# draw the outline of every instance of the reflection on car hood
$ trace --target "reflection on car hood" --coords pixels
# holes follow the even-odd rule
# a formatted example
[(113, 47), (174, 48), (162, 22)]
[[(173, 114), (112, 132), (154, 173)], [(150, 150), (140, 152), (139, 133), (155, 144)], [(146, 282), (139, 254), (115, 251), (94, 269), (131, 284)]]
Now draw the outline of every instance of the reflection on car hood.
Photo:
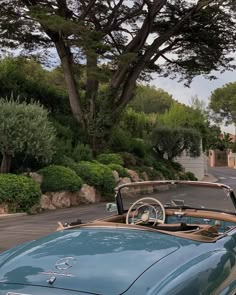
[(56, 281), (52, 284), (53, 288), (60, 288), (98, 294), (119, 294), (127, 290), (139, 276), (154, 264), (178, 249), (179, 245), (172, 237), (158, 233), (139, 230), (132, 230), (116, 229), (115, 231), (110, 229), (90, 229), (67, 230), (59, 232), (29, 244), (10, 255), (0, 255), (0, 283), (32, 285), (51, 287), (47, 281), (55, 275)]

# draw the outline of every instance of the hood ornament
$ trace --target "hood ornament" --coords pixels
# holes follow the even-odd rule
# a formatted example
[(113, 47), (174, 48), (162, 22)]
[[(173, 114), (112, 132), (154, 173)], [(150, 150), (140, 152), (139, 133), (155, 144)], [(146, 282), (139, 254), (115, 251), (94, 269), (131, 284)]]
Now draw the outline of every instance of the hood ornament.
[(65, 272), (65, 270), (67, 270), (73, 266), (77, 261), (74, 257), (67, 257), (60, 259), (56, 262), (55, 267), (58, 271), (51, 270), (40, 272), (39, 273), (39, 274), (48, 275), (50, 276), (50, 279), (47, 280), (47, 283), (51, 285), (55, 282), (57, 277), (71, 277), (71, 278), (75, 277), (75, 276), (68, 272)]
[(66, 257), (64, 258), (63, 258), (57, 261), (55, 265), (55, 267), (59, 270), (66, 270), (70, 268), (76, 263), (76, 259), (73, 257)]

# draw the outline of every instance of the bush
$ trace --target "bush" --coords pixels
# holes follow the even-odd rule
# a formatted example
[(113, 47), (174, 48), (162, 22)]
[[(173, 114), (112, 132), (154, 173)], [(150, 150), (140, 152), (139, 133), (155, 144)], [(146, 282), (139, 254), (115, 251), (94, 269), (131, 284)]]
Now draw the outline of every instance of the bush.
[(187, 179), (192, 181), (196, 181), (199, 180), (195, 177), (194, 173), (193, 173), (189, 171), (185, 173), (187, 177)]
[(41, 195), (40, 186), (30, 178), (24, 176), (20, 176), (12, 174), (0, 174), (0, 203), (7, 203), (11, 212), (30, 212), (30, 210), (34, 205), (38, 203)]
[(82, 182), (81, 178), (77, 176), (77, 175), (74, 171), (69, 168), (57, 165), (50, 165), (38, 171), (38, 173), (42, 175), (43, 176), (43, 180), (41, 186), (43, 192), (50, 191), (60, 191), (64, 190), (71, 191), (75, 191), (80, 190), (81, 187), (83, 182)]
[(77, 162), (82, 161), (91, 161), (93, 158), (92, 151), (88, 144), (82, 144), (82, 143), (75, 146), (75, 147), (72, 154), (72, 158)]
[(113, 151), (121, 152), (129, 150), (130, 144), (131, 142), (130, 137), (131, 139), (131, 134), (126, 130), (120, 129), (122, 128), (117, 127), (112, 130), (111, 138), (110, 141), (110, 145)]
[(131, 153), (125, 152), (124, 152), (120, 153), (120, 154), (124, 163), (124, 166), (127, 167), (136, 166), (137, 164), (137, 158), (133, 155)]
[(145, 140), (143, 140), (139, 138), (133, 138), (131, 141), (130, 148), (129, 146), (129, 151), (139, 157), (143, 158), (147, 152), (147, 146), (144, 141)]
[(79, 164), (75, 164), (70, 167), (82, 178), (84, 182), (92, 186), (94, 186), (102, 192), (104, 197), (112, 195), (113, 196), (115, 185), (115, 181), (111, 170), (108, 166), (101, 164), (85, 161), (81, 161)]
[(110, 153), (106, 153), (108, 154), (100, 154), (97, 158), (97, 160), (101, 163), (106, 165), (111, 164), (124, 165), (123, 159), (122, 158), (120, 154)]
[(109, 164), (108, 167), (112, 170), (113, 170), (117, 171), (120, 177), (129, 177), (129, 175), (126, 169), (120, 165), (116, 164)]

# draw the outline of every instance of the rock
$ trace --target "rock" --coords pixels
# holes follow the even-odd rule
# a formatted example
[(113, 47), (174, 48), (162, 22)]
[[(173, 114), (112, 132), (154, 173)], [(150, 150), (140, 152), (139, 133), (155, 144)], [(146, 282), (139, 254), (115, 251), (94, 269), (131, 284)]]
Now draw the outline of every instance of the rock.
[(148, 174), (146, 172), (142, 172), (141, 174), (144, 181), (148, 181), (149, 179)]
[(41, 185), (43, 177), (41, 177), (43, 176), (35, 172), (30, 172), (29, 175), (34, 181)]
[(138, 182), (143, 180), (139, 177), (139, 176), (137, 172), (133, 171), (134, 170), (127, 169), (127, 171), (129, 175), (133, 182)]
[(97, 202), (105, 201), (104, 197), (103, 199), (101, 193), (100, 192), (96, 190), (96, 202)]
[(8, 214), (8, 204), (7, 203), (4, 203), (0, 204), (0, 214)]
[(71, 206), (71, 202), (69, 193), (66, 191), (62, 191), (60, 192), (53, 192), (52, 195), (52, 205), (56, 207), (57, 208), (67, 208)]
[(36, 214), (42, 212), (43, 208), (41, 208), (40, 204), (36, 204), (32, 207), (31, 208), (30, 210), (31, 214)]
[(112, 173), (115, 180), (116, 184), (120, 181), (119, 175), (117, 171), (113, 170)]
[(51, 199), (48, 195), (44, 194), (41, 196), (40, 203), (40, 207), (43, 209), (49, 209), (49, 207), (51, 204)]
[(122, 178), (121, 178), (118, 184), (119, 186), (125, 184), (131, 183), (132, 182), (130, 178), (126, 177)]
[(97, 201), (96, 196), (96, 192), (95, 188), (86, 184), (83, 184), (82, 188), (81, 189), (78, 194), (79, 194), (79, 197), (82, 203), (87, 203), (85, 204), (92, 203), (96, 203)]
[(71, 206), (77, 206), (81, 203), (79, 197), (79, 193), (77, 192), (73, 192), (72, 194), (71, 192), (70, 198)]

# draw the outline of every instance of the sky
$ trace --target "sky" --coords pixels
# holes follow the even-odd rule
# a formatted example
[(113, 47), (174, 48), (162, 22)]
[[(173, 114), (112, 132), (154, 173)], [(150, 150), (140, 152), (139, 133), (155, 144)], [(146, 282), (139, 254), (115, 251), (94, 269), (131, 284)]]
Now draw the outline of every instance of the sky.
[[(178, 101), (187, 105), (190, 105), (190, 98), (197, 95), (199, 99), (204, 101), (208, 105), (211, 94), (214, 90), (221, 87), (227, 83), (236, 82), (236, 71), (228, 71), (224, 73), (217, 72), (213, 74), (215, 74), (217, 78), (216, 80), (208, 80), (201, 76), (195, 77), (189, 88), (184, 86), (184, 82), (178, 82), (178, 80), (173, 80), (166, 78), (162, 78), (155, 76), (151, 83), (153, 85), (166, 91), (173, 96), (174, 99)], [(222, 131), (227, 132), (234, 134), (235, 132), (235, 126), (226, 126), (222, 125), (221, 127)]]

